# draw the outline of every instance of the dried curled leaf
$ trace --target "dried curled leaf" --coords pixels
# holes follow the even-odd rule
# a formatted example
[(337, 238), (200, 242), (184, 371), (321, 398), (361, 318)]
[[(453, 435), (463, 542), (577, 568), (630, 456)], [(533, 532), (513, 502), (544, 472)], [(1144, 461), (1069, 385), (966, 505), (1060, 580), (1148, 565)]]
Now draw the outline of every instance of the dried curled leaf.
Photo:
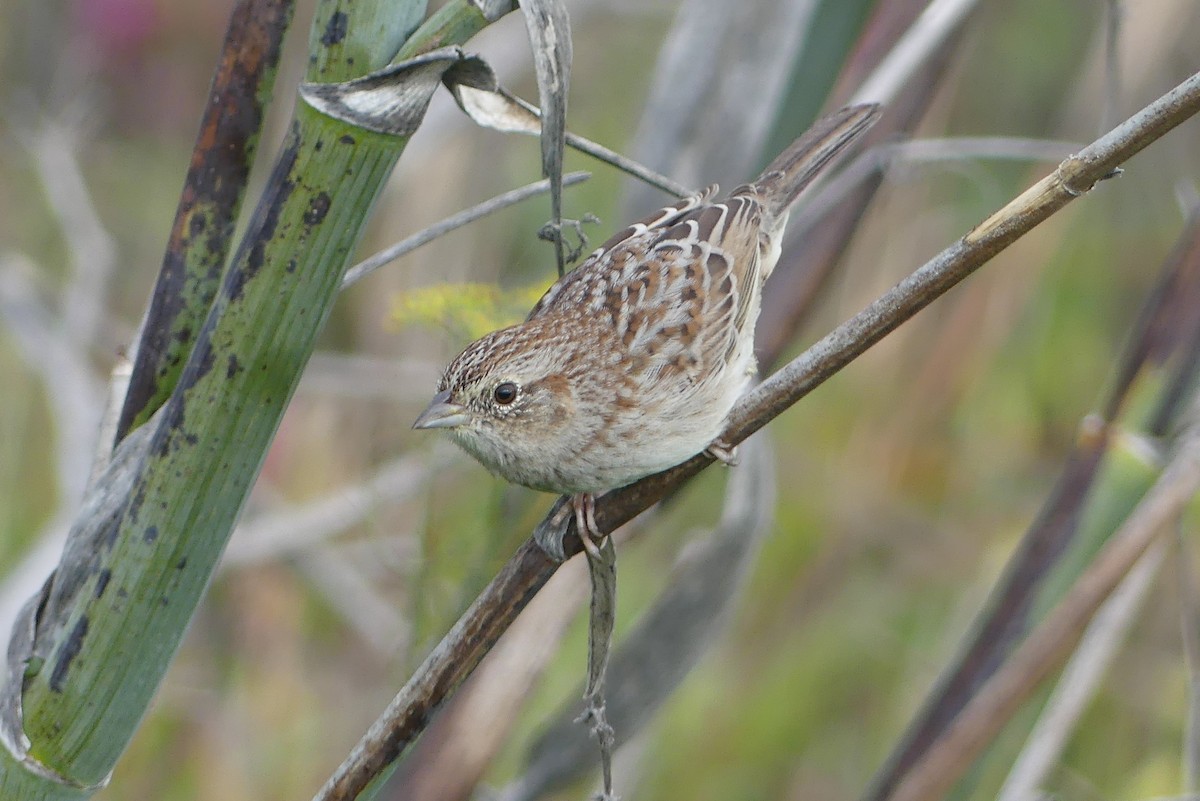
[(475, 58), (468, 62), (464, 61), (447, 70), (441, 79), (460, 107), (477, 125), (506, 133), (518, 133), (536, 136), (542, 135), (541, 112), (534, 106), (510, 93), (500, 85), (491, 67), (481, 59)]
[(439, 49), (350, 81), (338, 83), (303, 83), (300, 88), (300, 95), (310, 106), (327, 115), (371, 131), (398, 136), (411, 136), (422, 122), (431, 98), (448, 70), (457, 66), (469, 74), (478, 67), (463, 66), (482, 61), (455, 46)]

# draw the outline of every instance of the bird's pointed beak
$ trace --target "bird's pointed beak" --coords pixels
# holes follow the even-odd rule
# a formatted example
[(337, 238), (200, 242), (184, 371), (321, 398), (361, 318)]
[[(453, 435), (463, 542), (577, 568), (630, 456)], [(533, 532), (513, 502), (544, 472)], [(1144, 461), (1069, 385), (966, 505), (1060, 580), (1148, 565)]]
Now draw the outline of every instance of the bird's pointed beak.
[(465, 407), (449, 402), (450, 394), (449, 390), (444, 390), (436, 394), (429, 405), (418, 417), (413, 424), (412, 429), (454, 428), (463, 425), (469, 421), (469, 416)]

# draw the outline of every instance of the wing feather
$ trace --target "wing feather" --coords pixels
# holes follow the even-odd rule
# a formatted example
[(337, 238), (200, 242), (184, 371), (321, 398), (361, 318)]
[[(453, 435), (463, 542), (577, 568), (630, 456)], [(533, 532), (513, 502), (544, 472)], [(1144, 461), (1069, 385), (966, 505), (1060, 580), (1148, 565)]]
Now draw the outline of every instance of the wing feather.
[(716, 187), (660, 210), (613, 236), (574, 270), (550, 288), (530, 313), (529, 320), (552, 314), (590, 314), (605, 317), (614, 342), (625, 350), (634, 380), (648, 384), (669, 380), (678, 382), (683, 392), (723, 373), (723, 366), (734, 354), (745, 326), (753, 323), (760, 296), (763, 269), (759, 238), (764, 209), (753, 192), (744, 192), (719, 203), (708, 202)]

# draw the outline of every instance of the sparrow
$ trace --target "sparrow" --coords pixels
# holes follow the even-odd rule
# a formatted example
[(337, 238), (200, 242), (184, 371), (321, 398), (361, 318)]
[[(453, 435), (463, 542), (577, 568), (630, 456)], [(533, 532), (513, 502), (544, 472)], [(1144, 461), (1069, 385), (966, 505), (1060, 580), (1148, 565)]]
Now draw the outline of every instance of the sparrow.
[[(547, 290), (523, 322), (495, 331), (468, 345), (445, 369), (432, 400), (412, 425), (417, 429), (444, 429), (454, 441), (493, 473), (519, 485), (569, 496), (584, 547), (594, 553), (603, 536), (593, 518), (596, 496), (678, 464), (703, 451), (731, 463), (733, 450), (719, 439), (729, 413), (755, 373), (754, 334), (764, 284), (777, 263), (790, 206), (821, 170), (872, 126), (879, 116), (878, 105), (850, 106), (822, 118), (771, 162), (758, 178), (716, 201), (716, 185), (660, 210), (618, 232)], [(562, 542), (538, 542), (549, 554), (561, 559)]]

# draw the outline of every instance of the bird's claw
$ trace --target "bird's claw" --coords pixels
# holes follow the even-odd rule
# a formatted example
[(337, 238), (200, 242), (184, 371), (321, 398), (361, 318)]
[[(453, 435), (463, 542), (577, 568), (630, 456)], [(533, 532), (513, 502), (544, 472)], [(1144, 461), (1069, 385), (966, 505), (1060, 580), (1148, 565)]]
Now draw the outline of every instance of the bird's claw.
[(705, 453), (728, 466), (732, 467), (738, 464), (738, 450), (736, 445), (731, 445), (719, 439), (715, 440), (706, 448)]
[[(560, 244), (565, 248), (563, 257), (565, 263), (574, 263), (588, 246), (588, 238), (583, 229), (583, 224), (596, 224), (601, 220), (593, 214), (588, 213), (578, 220), (565, 218), (558, 221), (551, 220), (543, 225), (537, 235), (540, 239)], [(575, 234), (577, 241), (575, 245), (568, 247), (563, 233), (567, 228)]]
[(595, 496), (590, 493), (582, 493), (572, 496), (571, 502), (575, 512), (577, 531), (584, 549), (593, 560), (600, 560), (600, 544), (606, 536), (599, 529), (595, 520)]
[(600, 545), (607, 535), (600, 531), (595, 520), (595, 496), (589, 493), (581, 493), (569, 497), (567, 501), (561, 504), (549, 518), (534, 531), (533, 538), (536, 544), (554, 561), (561, 562), (566, 559), (565, 537), (568, 522), (573, 514), (583, 549), (594, 559), (600, 558)]

